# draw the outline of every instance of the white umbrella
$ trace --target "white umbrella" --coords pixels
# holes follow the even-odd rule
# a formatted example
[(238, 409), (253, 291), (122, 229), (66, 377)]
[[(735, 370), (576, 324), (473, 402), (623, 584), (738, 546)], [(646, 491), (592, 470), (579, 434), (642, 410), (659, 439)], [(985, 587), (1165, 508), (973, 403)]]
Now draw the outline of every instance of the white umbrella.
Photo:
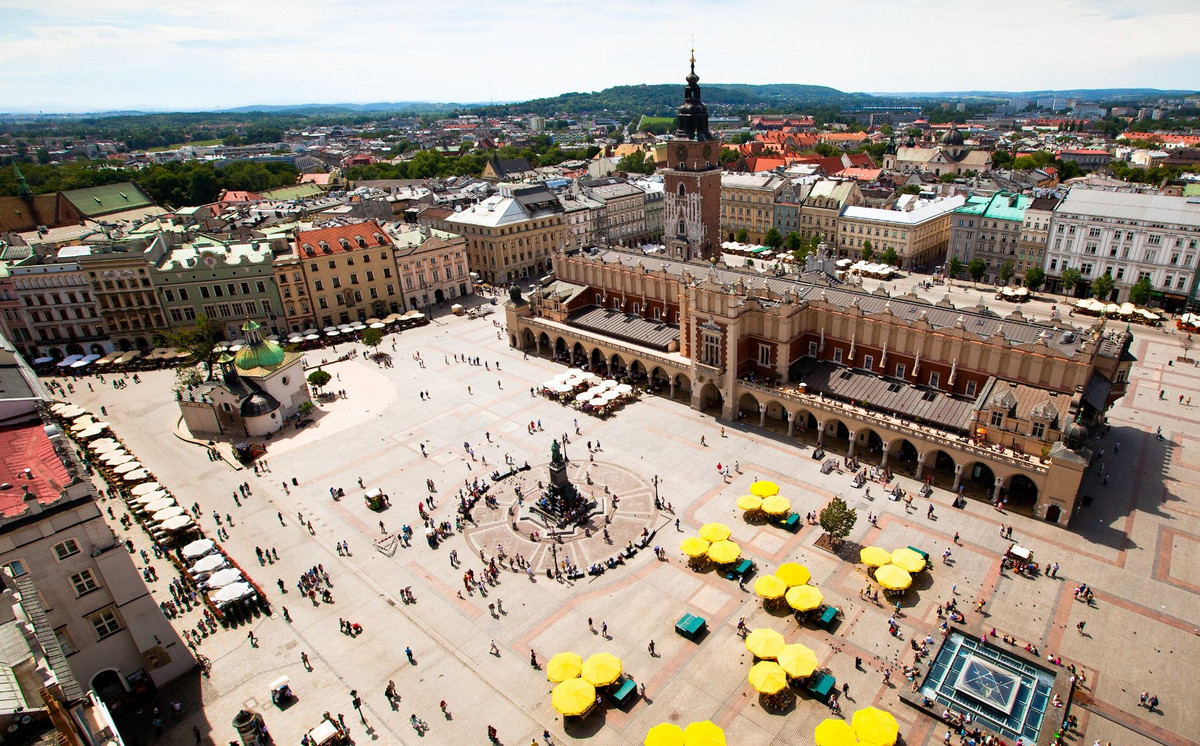
[(381, 329), (385, 328), (385, 324), (381, 322), (377, 322), (370, 325), (370, 328), (375, 329)]
[(355, 325), (350, 323), (344, 323), (346, 324), (341, 324), (336, 327), (342, 331), (348, 331), (353, 330)]
[(182, 552), (185, 557), (191, 559), (201, 557), (215, 551), (216, 547), (215, 542), (209, 539), (201, 539), (192, 542), (182, 548)]
[(568, 373), (574, 376), (577, 375), (584, 375), (586, 372), (579, 368), (572, 367), (568, 369)]
[(243, 580), (241, 572), (234, 568), (227, 568), (214, 573), (207, 579), (207, 585), (211, 588), (220, 588)]
[(319, 331), (314, 327), (310, 327), (302, 333), (306, 335), (311, 334), (315, 334)]
[(137, 505), (144, 506), (169, 496), (167, 492), (163, 490), (155, 490), (155, 491), (133, 498), (132, 502)]
[(101, 461), (111, 466), (114, 466), (128, 462), (133, 461), (135, 457), (122, 449), (108, 452), (101, 456)]
[(88, 411), (76, 405), (72, 405), (60, 413), (65, 418), (72, 419), (82, 415), (88, 414)]
[(138, 496), (146, 495), (160, 489), (161, 485), (156, 482), (148, 482), (136, 486), (131, 490), (131, 494)]
[(210, 596), (214, 603), (224, 604), (239, 600), (253, 594), (254, 590), (250, 585), (244, 582), (235, 582), (219, 589)]
[(94, 421), (94, 417), (90, 413), (86, 413), (72, 418), (73, 425), (81, 425), (89, 423)]
[(177, 505), (155, 512), (151, 517), (152, 520), (160, 523), (179, 515), (186, 515), (185, 509)]
[(118, 474), (125, 474), (142, 468), (141, 464), (136, 461), (129, 461), (115, 466), (113, 471)]
[(130, 483), (150, 478), (150, 474), (144, 467), (127, 473), (123, 475), (123, 480)]
[(326, 333), (327, 335), (332, 337), (333, 336), (337, 336), (343, 332), (337, 329), (327, 330)]
[(319, 334), (310, 334), (305, 336), (305, 341), (316, 341), (320, 339)]
[[(203, 557), (196, 562), (189, 570), (192, 574), (200, 574), (213, 572), (227, 566), (227, 561), (222, 555), (214, 553)], [(206, 540), (201, 540), (202, 541), (193, 543), (201, 543)]]
[(357, 323), (352, 326), (353, 331), (360, 331), (364, 330), (369, 327), (365, 324), (361, 323)]
[(619, 385), (615, 380), (607, 379), (602, 381), (599, 385), (600, 388), (605, 389), (612, 389)]
[(192, 524), (192, 520), (185, 515), (181, 515), (167, 520), (159, 524), (162, 529), (172, 531), (183, 529)]
[(575, 396), (575, 401), (579, 402), (583, 402), (589, 400), (591, 396), (590, 392), (581, 392)]
[(167, 509), (176, 506), (176, 502), (173, 498), (165, 497), (154, 502), (146, 504), (145, 507), (146, 512), (153, 514), (159, 511)]
[(606, 405), (609, 403), (608, 400), (601, 397), (597, 397), (589, 401), (589, 404), (594, 407), (601, 407)]
[(610, 389), (602, 394), (600, 397), (610, 401), (617, 399), (621, 397), (621, 393), (620, 393), (614, 389)]
[(288, 338), (289, 343), (298, 343), (303, 341), (304, 337), (301, 335), (294, 335)]
[(570, 372), (564, 372), (554, 376), (552, 380), (558, 382), (563, 382), (573, 377), (575, 375)]
[(241, 342), (233, 345), (229, 348), (228, 352), (235, 353), (243, 348), (244, 346)]
[(621, 394), (627, 394), (632, 393), (633, 389), (632, 385), (628, 384), (619, 384), (614, 390)]
[(106, 454), (118, 450), (122, 448), (121, 444), (112, 438), (101, 438), (91, 442), (88, 447), (96, 454)]
[(107, 423), (95, 423), (95, 424), (76, 434), (79, 439), (90, 439), (100, 436), (107, 428)]
[(50, 406), (50, 411), (55, 414), (61, 414), (63, 410), (67, 409), (70, 405), (66, 403), (62, 402), (57, 402)]

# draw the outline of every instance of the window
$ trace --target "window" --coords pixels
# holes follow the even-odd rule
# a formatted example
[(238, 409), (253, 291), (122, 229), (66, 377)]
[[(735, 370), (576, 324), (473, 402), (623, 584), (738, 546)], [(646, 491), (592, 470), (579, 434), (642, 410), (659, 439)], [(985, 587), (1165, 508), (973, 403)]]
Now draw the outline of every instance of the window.
[(172, 289), (166, 289), (164, 292), (164, 296), (167, 301), (172, 302), (175, 300), (174, 293)]
[(80, 552), (79, 546), (76, 540), (72, 539), (68, 539), (54, 546), (53, 550), (58, 560), (62, 560)]
[(969, 381), (966, 385), (965, 394), (968, 396), (975, 396), (977, 392), (977, 385), (975, 381)]
[(186, 301), (189, 299), (187, 289), (185, 288), (179, 288), (179, 299), (182, 301)]
[(210, 293), (207, 286), (201, 286), (200, 289), (201, 298), (206, 299), (210, 298)]
[(703, 334), (702, 345), (702, 362), (707, 365), (716, 366), (720, 366), (721, 350), (721, 338), (719, 334), (707, 332)]
[(770, 345), (761, 343), (758, 346), (758, 366), (769, 367), (771, 363)]
[(327, 299), (323, 296), (318, 298), (318, 307), (321, 309), (327, 309), (328, 307)]
[(57, 641), (64, 656), (69, 656), (78, 650), (74, 645), (65, 626), (57, 629), (54, 632)]
[(1005, 414), (1001, 411), (992, 411), (990, 419), (991, 426), (1002, 427), (1004, 423)]
[(895, 377), (902, 379), (905, 377), (906, 372), (906, 368), (905, 364), (896, 364), (895, 373)]
[(337, 288), (341, 287), (340, 277), (336, 276), (332, 278), (332, 287)]
[(841, 347), (835, 348), (833, 356), (833, 362), (840, 364), (843, 359), (843, 353)]
[(25, 568), (23, 560), (14, 560), (9, 562), (6, 566), (13, 578), (22, 576), (27, 573), (27, 569)]
[(1031, 426), (1030, 435), (1035, 438), (1043, 439), (1045, 435), (1046, 425), (1040, 422), (1034, 422)]
[(874, 366), (874, 359), (872, 355), (865, 355), (863, 359), (863, 367), (867, 370), (872, 370)]
[(351, 284), (358, 284), (359, 281), (357, 273), (350, 273), (349, 279)]
[(933, 388), (938, 388), (940, 381), (940, 372), (931, 372), (929, 376), (929, 386)]
[(94, 575), (90, 569), (85, 569), (69, 577), (77, 596), (82, 596), (98, 589), (99, 587)]
[(369, 282), (373, 282), (374, 280), (374, 272), (372, 271), (367, 271), (366, 274), (366, 281)]
[(320, 280), (315, 280), (314, 285), (315, 291), (319, 292), (323, 291), (323, 282)]
[(121, 630), (119, 623), (112, 608), (106, 608), (89, 615), (87, 618), (92, 625), (99, 641)]

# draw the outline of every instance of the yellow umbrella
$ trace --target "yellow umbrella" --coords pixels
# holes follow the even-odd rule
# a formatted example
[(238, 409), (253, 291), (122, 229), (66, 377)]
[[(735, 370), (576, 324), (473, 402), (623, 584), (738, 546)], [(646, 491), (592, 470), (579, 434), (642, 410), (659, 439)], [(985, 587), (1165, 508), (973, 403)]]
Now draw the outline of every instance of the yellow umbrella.
[(816, 726), (814, 737), (816, 746), (856, 746), (857, 740), (854, 729), (843, 720), (826, 719)]
[(875, 580), (883, 587), (890, 590), (901, 590), (906, 589), (911, 585), (912, 579), (911, 574), (895, 564), (889, 564), (875, 569)]
[(684, 730), (684, 746), (727, 746), (724, 731), (710, 721), (691, 722)]
[(745, 640), (746, 647), (755, 657), (763, 659), (774, 659), (785, 645), (783, 634), (768, 628), (758, 628), (749, 633)]
[(898, 739), (899, 730), (897, 721), (890, 713), (873, 707), (867, 707), (854, 713), (852, 720), (852, 727), (854, 732), (863, 743), (873, 746), (893, 746)]
[(821, 604), (823, 600), (823, 596), (820, 590), (813, 586), (804, 585), (791, 588), (786, 592), (786, 598), (789, 605), (794, 609), (798, 611), (809, 611), (818, 608)]
[(744, 511), (750, 511), (760, 509), (762, 505), (762, 498), (756, 495), (750, 494), (739, 497), (736, 504), (738, 508)]
[(546, 664), (547, 677), (550, 681), (558, 683), (570, 679), (579, 677), (582, 669), (583, 662), (581, 656), (572, 652), (560, 652), (552, 657)]
[(773, 575), (765, 575), (756, 579), (754, 588), (756, 593), (760, 596), (768, 599), (777, 599), (784, 596), (787, 590), (787, 585), (779, 578)]
[(810, 571), (804, 566), (800, 564), (792, 562), (782, 564), (776, 571), (774, 575), (781, 579), (789, 587), (799, 586), (808, 583), (811, 577)]
[(731, 563), (737, 560), (741, 553), (740, 547), (736, 543), (726, 540), (714, 543), (708, 549), (707, 553), (710, 559), (718, 564), (726, 564)]
[(594, 687), (582, 679), (569, 679), (557, 684), (552, 693), (552, 706), (556, 711), (565, 716), (577, 716), (586, 712), (594, 704), (596, 695)]
[(779, 488), (777, 484), (769, 481), (758, 481), (753, 483), (750, 489), (751, 494), (764, 498), (779, 494)]
[(623, 669), (621, 660), (610, 653), (597, 653), (590, 656), (582, 665), (581, 676), (584, 680), (597, 687), (606, 686), (615, 682), (621, 675)]
[(710, 546), (709, 542), (699, 537), (693, 536), (684, 539), (681, 543), (681, 549), (686, 556), (693, 557), (699, 557), (704, 555), (708, 550)]
[(684, 732), (680, 726), (669, 723), (662, 723), (653, 727), (648, 731), (644, 741), (644, 746), (684, 746), (685, 741)]
[(720, 523), (708, 523), (701, 527), (699, 533), (700, 537), (710, 542), (717, 542), (729, 539), (732, 530), (724, 524)]
[(787, 678), (785, 673), (778, 663), (771, 661), (762, 661), (752, 666), (747, 679), (756, 691), (767, 694), (775, 694), (787, 687)]
[(926, 564), (924, 557), (911, 549), (907, 548), (903, 548), (892, 551), (891, 556), (891, 563), (911, 573), (919, 572), (925, 568)]
[(869, 546), (860, 549), (860, 561), (864, 564), (870, 567), (878, 567), (887, 564), (891, 561), (891, 554), (881, 547)]
[(765, 513), (773, 515), (781, 515), (790, 512), (790, 501), (786, 498), (777, 495), (773, 495), (764, 499), (762, 505), (762, 509)]
[(820, 666), (815, 652), (806, 646), (798, 643), (784, 646), (777, 656), (777, 661), (787, 675), (797, 678), (803, 678), (811, 675)]

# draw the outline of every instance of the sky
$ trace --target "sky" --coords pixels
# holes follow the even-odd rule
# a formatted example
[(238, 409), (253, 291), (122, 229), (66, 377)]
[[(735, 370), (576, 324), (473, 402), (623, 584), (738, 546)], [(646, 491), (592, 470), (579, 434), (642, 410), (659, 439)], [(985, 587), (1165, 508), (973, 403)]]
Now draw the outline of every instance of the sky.
[(1009, 0), (981, 4), (966, 0), (693, 0), (424, 0), (0, 0), (0, 111), (207, 110), (257, 104), (423, 101), (444, 102), (516, 101), (627, 84), (682, 83), (693, 42), (702, 83), (803, 83), (867, 92), (1138, 87), (1200, 89), (1200, 0)]

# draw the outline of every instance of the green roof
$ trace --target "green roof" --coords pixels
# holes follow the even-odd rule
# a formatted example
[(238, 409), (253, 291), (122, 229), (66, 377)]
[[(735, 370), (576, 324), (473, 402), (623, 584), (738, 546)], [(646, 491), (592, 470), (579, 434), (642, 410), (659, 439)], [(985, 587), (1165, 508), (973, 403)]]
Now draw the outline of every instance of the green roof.
[(1002, 192), (989, 197), (975, 195), (968, 197), (966, 203), (955, 210), (956, 214), (974, 215), (999, 220), (1023, 221), (1025, 212), (1032, 202), (1032, 197)]
[(63, 196), (85, 216), (94, 217), (127, 210), (154, 206), (154, 201), (131, 181), (102, 186), (63, 191)]
[(324, 195), (324, 191), (319, 184), (307, 183), (280, 187), (258, 192), (264, 199), (273, 200), (293, 200)]
[(973, 195), (968, 197), (966, 202), (954, 211), (957, 214), (963, 214), (978, 215), (982, 214), (987, 207), (990, 200), (986, 197), (977, 195)]
[(248, 345), (237, 351), (234, 359), (236, 367), (241, 370), (251, 370), (257, 368), (273, 368), (283, 364), (286, 355), (283, 350), (278, 344), (268, 341), (261, 341), (254, 344)]

